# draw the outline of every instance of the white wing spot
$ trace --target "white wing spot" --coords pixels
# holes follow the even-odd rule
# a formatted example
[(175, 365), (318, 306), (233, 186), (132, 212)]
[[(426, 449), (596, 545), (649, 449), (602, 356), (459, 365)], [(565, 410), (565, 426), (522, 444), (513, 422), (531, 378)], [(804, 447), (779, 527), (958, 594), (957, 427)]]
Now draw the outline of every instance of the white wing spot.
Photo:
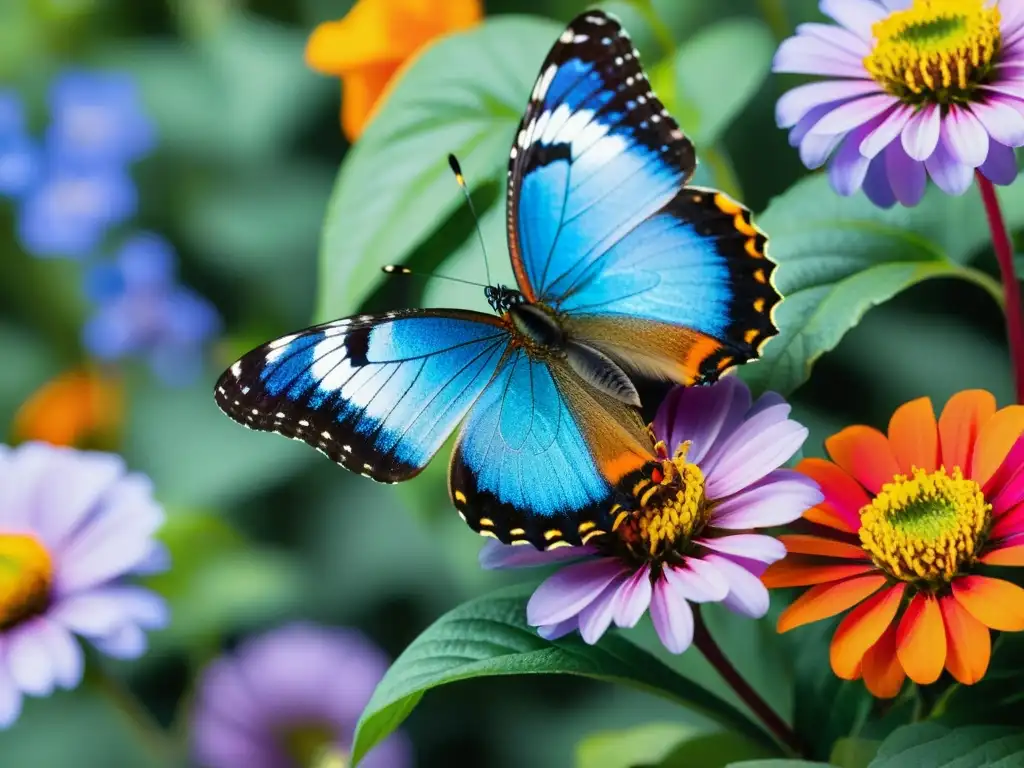
[(576, 34), (572, 39), (572, 43), (581, 43), (586, 42), (589, 38), (589, 36), (584, 34)]
[(363, 468), (366, 470), (370, 471), (374, 470), (372, 465), (368, 463), (364, 463)]
[(323, 431), (321, 434), (323, 438), (327, 440), (331, 440), (332, 439), (331, 434), (327, 431)]
[(279, 419), (283, 419), (286, 418), (286, 414), (283, 412), (278, 412), (274, 415)]
[(306, 420), (299, 420), (298, 424), (303, 427), (308, 427), (310, 423)]
[(561, 43), (568, 43), (572, 42), (574, 38), (574, 34), (571, 28), (567, 28), (562, 34), (559, 39)]
[(236, 361), (231, 367), (231, 373), (238, 379), (241, 375), (242, 370), (241, 361)]
[(349, 453), (353, 452), (352, 451), (352, 447), (350, 445), (346, 444), (342, 446), (345, 451)]
[(246, 386), (245, 386), (241, 388), (241, 391), (243, 395), (247, 395), (250, 391), (250, 387)]
[(606, 20), (602, 17), (598, 16), (586, 16), (585, 20), (597, 26), (601, 26), (605, 24)]
[(270, 349), (278, 349), (286, 346), (297, 338), (297, 334), (292, 334), (280, 338), (273, 341), (268, 345)]

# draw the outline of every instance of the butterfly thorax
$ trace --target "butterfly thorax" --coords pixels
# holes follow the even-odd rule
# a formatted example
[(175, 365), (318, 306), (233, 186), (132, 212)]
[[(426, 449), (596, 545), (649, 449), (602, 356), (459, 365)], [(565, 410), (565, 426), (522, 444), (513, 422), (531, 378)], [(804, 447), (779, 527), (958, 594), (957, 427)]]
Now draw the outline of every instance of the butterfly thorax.
[(507, 314), (514, 337), (527, 351), (535, 356), (563, 352), (567, 341), (565, 332), (553, 313), (541, 304), (521, 303), (511, 306)]

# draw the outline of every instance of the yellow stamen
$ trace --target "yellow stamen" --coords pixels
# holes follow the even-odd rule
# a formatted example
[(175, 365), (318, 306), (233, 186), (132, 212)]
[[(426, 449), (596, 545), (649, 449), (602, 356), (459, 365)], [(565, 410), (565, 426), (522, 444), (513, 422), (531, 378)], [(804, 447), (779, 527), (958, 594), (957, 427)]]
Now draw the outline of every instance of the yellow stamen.
[(50, 601), (53, 572), (52, 560), (48, 551), (34, 536), (23, 534), (0, 534), (0, 630), (12, 627), (46, 610)]
[(990, 522), (991, 505), (987, 503), (978, 482), (965, 478), (957, 466), (950, 475), (943, 467), (931, 474), (915, 467), (910, 478), (900, 475), (885, 485), (872, 502), (861, 510), (860, 542), (876, 564), (896, 579), (933, 589), (945, 585), (974, 562), (986, 538)]
[(946, 105), (955, 102), (969, 101), (975, 89), (989, 80), (994, 60), (1001, 47), (1000, 10), (984, 0), (915, 0), (910, 8), (893, 12), (873, 26), (874, 48), (864, 61), (867, 72), (890, 93), (909, 103), (918, 104), (930, 103)]

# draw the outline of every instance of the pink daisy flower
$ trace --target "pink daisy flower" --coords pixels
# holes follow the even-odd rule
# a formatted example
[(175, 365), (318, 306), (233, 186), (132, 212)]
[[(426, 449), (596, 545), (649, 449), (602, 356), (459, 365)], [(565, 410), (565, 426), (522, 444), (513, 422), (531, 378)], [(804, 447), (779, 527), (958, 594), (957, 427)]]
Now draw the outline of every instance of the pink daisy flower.
[(831, 157), (828, 169), (831, 185), (843, 196), (861, 190), (879, 207), (917, 205), (924, 193), (928, 175), (948, 195), (963, 195), (977, 170), (995, 184), (1009, 185), (1017, 175), (1014, 148), (1024, 145), (1024, 0), (821, 0), (820, 9), (840, 25), (805, 23), (778, 48), (773, 65), (774, 72), (816, 75), (831, 78), (792, 89), (777, 102), (778, 126), (790, 129), (790, 141), (809, 168), (819, 168)]
[(712, 386), (675, 388), (662, 404), (651, 427), (662, 466), (651, 481), (636, 489), (632, 512), (619, 512), (613, 531), (585, 546), (541, 551), (489, 541), (481, 552), (481, 564), (486, 568), (544, 565), (559, 560), (578, 559), (543, 582), (531, 597), (527, 609), (528, 622), (549, 640), (578, 630), (587, 643), (596, 643), (613, 622), (618, 627), (633, 627), (648, 609), (661, 641), (670, 652), (681, 653), (693, 642), (694, 618), (690, 603), (719, 602), (751, 619), (765, 615), (769, 604), (768, 592), (759, 578), (768, 565), (784, 557), (786, 549), (777, 539), (750, 530), (789, 523), (823, 499), (816, 483), (782, 466), (801, 447), (808, 430), (789, 418), (790, 407), (778, 394), (768, 392), (752, 404), (749, 390), (739, 378), (729, 377)]

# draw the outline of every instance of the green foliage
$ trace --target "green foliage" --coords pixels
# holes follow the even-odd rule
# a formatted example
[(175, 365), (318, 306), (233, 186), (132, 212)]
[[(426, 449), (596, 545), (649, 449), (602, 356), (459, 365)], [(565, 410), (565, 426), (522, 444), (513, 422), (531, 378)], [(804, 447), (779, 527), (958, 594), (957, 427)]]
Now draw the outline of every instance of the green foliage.
[(992, 726), (970, 726), (952, 729), (931, 721), (906, 726), (897, 730), (880, 745), (877, 755), (870, 764), (870, 768), (901, 768), (918, 765), (939, 768), (1011, 768), (1024, 764), (1024, 735), (1019, 728)]

